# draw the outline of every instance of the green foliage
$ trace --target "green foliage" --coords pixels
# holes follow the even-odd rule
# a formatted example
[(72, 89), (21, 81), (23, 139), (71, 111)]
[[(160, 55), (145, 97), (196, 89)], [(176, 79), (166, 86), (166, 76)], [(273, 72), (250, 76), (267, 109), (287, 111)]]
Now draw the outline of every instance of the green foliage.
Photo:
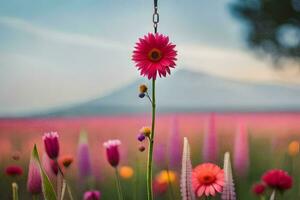
[(233, 14), (244, 21), (247, 26), (247, 40), (250, 47), (256, 50), (259, 49), (273, 56), (276, 62), (282, 57), (291, 58), (299, 62), (300, 60), (300, 10), (300, 0), (235, 0), (231, 7)]
[(47, 175), (42, 167), (39, 156), (38, 151), (36, 146), (35, 144), (33, 150), (32, 154), (32, 158), (36, 161), (37, 161), (38, 165), (39, 165), (42, 178), (42, 184), (44, 199), (47, 200), (57, 200), (56, 194), (55, 193), (54, 188), (49, 179)]

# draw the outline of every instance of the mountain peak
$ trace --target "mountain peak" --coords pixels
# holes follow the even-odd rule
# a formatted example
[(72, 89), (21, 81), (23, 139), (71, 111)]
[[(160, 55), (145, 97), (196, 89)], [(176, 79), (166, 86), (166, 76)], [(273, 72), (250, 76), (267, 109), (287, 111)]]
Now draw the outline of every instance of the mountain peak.
[[(300, 110), (300, 88), (280, 86), (281, 85), (260, 84), (256, 84), (234, 81), (227, 79), (185, 69), (179, 69), (166, 78), (157, 80), (157, 107), (160, 112), (177, 112), (216, 111), (291, 111)], [(49, 116), (80, 115), (118, 114), (125, 113), (148, 112), (149, 102), (145, 99), (138, 99), (138, 84), (145, 83), (151, 85), (150, 81), (146, 79), (140, 79), (103, 97), (98, 98), (67, 109), (62, 109), (54, 112), (50, 112)]]

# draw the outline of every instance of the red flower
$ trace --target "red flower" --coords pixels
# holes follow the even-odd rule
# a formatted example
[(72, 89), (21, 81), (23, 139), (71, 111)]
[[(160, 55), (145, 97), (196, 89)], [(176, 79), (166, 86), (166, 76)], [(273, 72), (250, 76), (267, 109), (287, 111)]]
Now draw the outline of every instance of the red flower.
[(72, 164), (74, 160), (73, 156), (65, 156), (60, 159), (60, 163), (66, 168), (67, 168)]
[(275, 170), (270, 170), (265, 173), (262, 178), (262, 179), (269, 187), (283, 191), (291, 188), (293, 183), (293, 180), (291, 176), (289, 176), (287, 172), (279, 169), (273, 169)]
[(12, 177), (17, 176), (21, 176), (23, 173), (23, 169), (21, 167), (14, 165), (10, 165), (12, 166), (8, 166), (5, 171), (5, 173), (9, 176), (14, 176)]
[(261, 183), (256, 183), (258, 184), (254, 184), (252, 188), (252, 192), (257, 195), (262, 195), (265, 191), (266, 187), (265, 184)]
[(206, 163), (199, 165), (193, 170), (192, 175), (192, 183), (194, 191), (197, 197), (208, 196), (215, 196), (217, 192), (218, 193), (221, 193), (223, 189), (224, 183), (224, 172), (221, 168), (214, 164), (210, 163)]
[(170, 68), (175, 68), (175, 64), (177, 52), (175, 50), (175, 45), (169, 42), (169, 37), (156, 33), (157, 34), (148, 33), (148, 35), (145, 35), (144, 38), (140, 38), (136, 44), (135, 49), (133, 52), (132, 60), (136, 63), (136, 67), (141, 71), (141, 75), (146, 76), (150, 79), (156, 79), (157, 73), (161, 78), (161, 75), (165, 77), (167, 73), (170, 74)]
[(168, 183), (166, 182), (162, 182), (155, 180), (154, 179), (153, 186), (153, 190), (155, 194), (160, 195), (164, 194), (167, 190), (168, 188)]

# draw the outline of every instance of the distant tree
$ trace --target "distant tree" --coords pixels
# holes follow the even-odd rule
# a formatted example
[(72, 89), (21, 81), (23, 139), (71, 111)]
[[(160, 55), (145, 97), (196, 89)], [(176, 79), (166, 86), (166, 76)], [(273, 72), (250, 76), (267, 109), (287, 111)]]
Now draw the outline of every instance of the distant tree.
[(247, 41), (250, 47), (255, 50), (261, 50), (266, 53), (272, 55), (275, 61), (279, 61), (282, 58), (289, 58), (293, 59), (300, 64), (300, 0), (235, 0), (230, 7), (233, 14), (244, 21), (247, 26)]

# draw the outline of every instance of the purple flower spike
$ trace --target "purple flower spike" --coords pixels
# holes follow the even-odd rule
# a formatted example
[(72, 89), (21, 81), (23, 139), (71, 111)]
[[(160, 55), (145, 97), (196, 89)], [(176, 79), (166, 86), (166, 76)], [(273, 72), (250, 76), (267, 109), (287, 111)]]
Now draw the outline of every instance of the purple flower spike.
[(213, 114), (212, 113), (209, 119), (208, 126), (204, 136), (203, 154), (203, 158), (205, 162), (213, 162), (217, 161), (217, 154), (218, 150), (217, 145), (217, 136), (215, 119), (215, 115)]
[(247, 175), (248, 170), (249, 166), (249, 152), (248, 135), (247, 128), (245, 124), (244, 123), (240, 123), (237, 128), (236, 136), (235, 136), (234, 155), (234, 167), (238, 176), (243, 176)]
[(30, 159), (29, 168), (27, 183), (27, 189), (30, 194), (35, 195), (40, 194), (42, 191), (42, 185), (41, 178), (40, 169), (38, 165), (38, 161), (36, 160), (33, 157)]
[(57, 158), (59, 154), (59, 142), (58, 140), (59, 136), (57, 132), (52, 132), (48, 133), (45, 133), (43, 137), (44, 144), (46, 152), (49, 158), (53, 159), (57, 159)]
[(171, 125), (171, 129), (169, 143), (169, 151), (170, 165), (171, 169), (178, 169), (180, 168), (181, 158), (181, 152), (182, 146), (181, 142), (182, 140), (180, 136), (179, 130), (179, 126), (177, 118), (174, 118)]
[(81, 179), (84, 178), (88, 177), (92, 175), (92, 166), (90, 156), (88, 141), (87, 136), (85, 132), (82, 132), (80, 135), (80, 139), (79, 141), (77, 157), (78, 159), (78, 165), (79, 175)]
[(84, 198), (82, 199), (87, 200), (100, 200), (100, 192), (96, 190), (90, 190), (92, 191), (86, 191), (84, 194)]
[(144, 134), (140, 134), (137, 139), (141, 142), (145, 140), (145, 135)]
[(114, 167), (117, 167), (119, 163), (120, 157), (118, 146), (121, 144), (120, 140), (108, 140), (108, 141), (103, 144), (103, 145), (106, 149), (107, 158), (109, 163)]

